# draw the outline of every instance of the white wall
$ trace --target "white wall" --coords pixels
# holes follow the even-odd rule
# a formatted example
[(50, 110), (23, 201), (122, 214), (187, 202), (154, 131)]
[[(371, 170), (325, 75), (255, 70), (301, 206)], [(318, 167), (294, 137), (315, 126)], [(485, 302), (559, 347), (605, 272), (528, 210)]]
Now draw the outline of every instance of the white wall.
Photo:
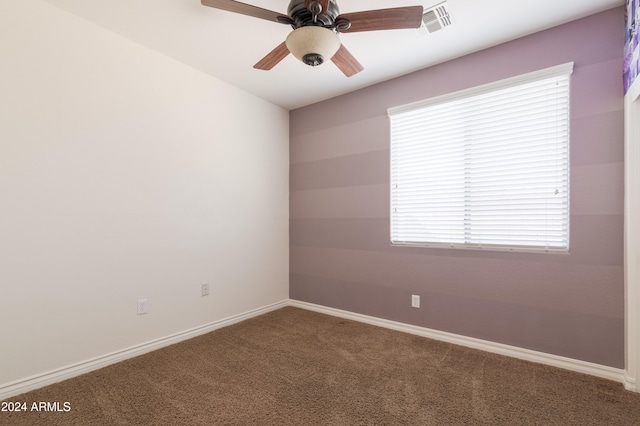
[[(288, 298), (288, 112), (220, 81), (124, 39), (39, 0), (0, 1), (0, 325), (0, 389), (10, 383), (279, 302)], [(149, 298), (150, 314), (136, 316), (136, 299)], [(200, 284), (211, 283), (211, 296), (200, 297)]]
[(640, 198), (638, 194), (640, 187), (640, 79), (636, 79), (625, 96), (625, 338), (625, 352), (626, 388), (640, 393), (639, 377), (640, 363), (640, 292)]

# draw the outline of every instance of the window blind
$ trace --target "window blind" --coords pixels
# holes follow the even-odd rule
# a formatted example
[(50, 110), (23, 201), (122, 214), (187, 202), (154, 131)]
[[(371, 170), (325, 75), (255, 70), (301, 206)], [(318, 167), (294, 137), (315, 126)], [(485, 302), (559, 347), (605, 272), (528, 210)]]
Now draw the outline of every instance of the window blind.
[(390, 109), (391, 138), (391, 240), (393, 244), (440, 245), (455, 247), (567, 251), (569, 242), (569, 78), (573, 64), (561, 66), (406, 106)]

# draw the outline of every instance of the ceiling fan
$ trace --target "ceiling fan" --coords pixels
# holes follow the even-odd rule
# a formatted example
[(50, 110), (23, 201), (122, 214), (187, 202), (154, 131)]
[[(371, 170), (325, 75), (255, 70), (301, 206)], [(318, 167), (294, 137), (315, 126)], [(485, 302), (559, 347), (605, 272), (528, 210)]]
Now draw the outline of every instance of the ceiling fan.
[(255, 69), (270, 70), (290, 53), (307, 65), (314, 66), (321, 65), (328, 57), (348, 78), (363, 70), (362, 66), (340, 41), (338, 33), (414, 28), (420, 28), (422, 21), (423, 6), (400, 7), (340, 14), (336, 0), (290, 0), (287, 15), (232, 0), (200, 0), (203, 5), (219, 9), (289, 25), (293, 28), (287, 39), (254, 65)]

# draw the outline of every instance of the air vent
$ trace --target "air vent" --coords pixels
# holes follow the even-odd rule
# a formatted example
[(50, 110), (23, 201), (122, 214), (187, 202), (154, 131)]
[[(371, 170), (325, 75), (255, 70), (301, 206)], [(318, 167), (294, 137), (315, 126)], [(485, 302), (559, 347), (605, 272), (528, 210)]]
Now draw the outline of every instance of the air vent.
[(422, 19), (422, 25), (421, 29), (425, 30), (429, 33), (433, 33), (453, 24), (446, 2), (443, 2), (425, 10)]

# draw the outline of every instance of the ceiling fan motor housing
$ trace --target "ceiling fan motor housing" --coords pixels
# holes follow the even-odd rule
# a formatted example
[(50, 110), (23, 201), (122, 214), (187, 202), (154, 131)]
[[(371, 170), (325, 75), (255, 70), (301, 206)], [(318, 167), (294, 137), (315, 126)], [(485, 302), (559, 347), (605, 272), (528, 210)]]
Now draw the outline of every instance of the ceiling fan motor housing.
[[(332, 28), (339, 14), (340, 14), (338, 6), (335, 0), (330, 0), (327, 9), (324, 13), (318, 13), (322, 10), (320, 4), (316, 2), (312, 2), (309, 8), (307, 8), (305, 0), (291, 0), (288, 9), (288, 14), (293, 21), (292, 25), (294, 29), (311, 25)], [(317, 11), (313, 11), (315, 5), (318, 8)]]

